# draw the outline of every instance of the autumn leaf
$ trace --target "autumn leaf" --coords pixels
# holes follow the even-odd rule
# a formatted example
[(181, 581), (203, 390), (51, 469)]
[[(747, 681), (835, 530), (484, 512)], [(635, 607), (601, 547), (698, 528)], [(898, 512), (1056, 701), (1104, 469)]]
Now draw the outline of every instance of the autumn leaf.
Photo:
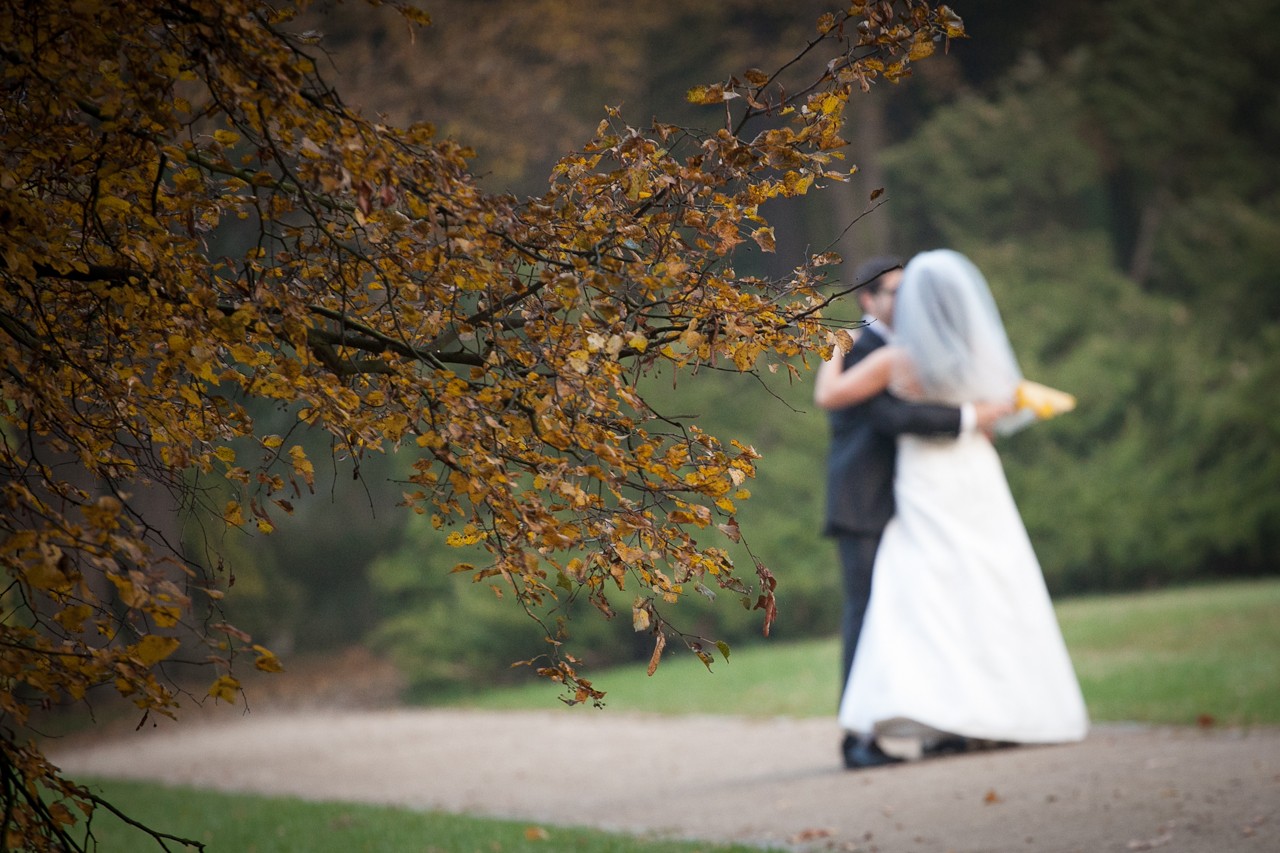
[(56, 802), (51, 803), (47, 806), (49, 813), (57, 823), (67, 826), (74, 825), (75, 819), (71, 812), (63, 803)]
[(854, 342), (852, 337), (846, 329), (838, 329), (829, 333), (829, 345), (842, 356), (848, 353), (852, 348)]
[(208, 690), (208, 695), (216, 699), (234, 704), (241, 688), (240, 682), (232, 676), (222, 675), (211, 684)]
[(939, 5), (935, 12), (937, 18), (943, 23), (945, 34), (947, 38), (964, 38), (966, 34), (962, 19), (948, 6), (944, 5)]
[(934, 53), (935, 47), (932, 40), (927, 33), (920, 33), (912, 43), (908, 51), (908, 56), (912, 61), (916, 61), (926, 58)]
[(647, 673), (649, 676), (653, 676), (659, 665), (664, 648), (666, 644), (666, 636), (660, 631), (656, 633), (655, 641), (655, 645), (648, 664)]
[(632, 608), (632, 622), (634, 631), (639, 632), (647, 630), (650, 626), (651, 622), (651, 618), (647, 600), (642, 598), (638, 598)]
[(756, 229), (752, 233), (752, 237), (762, 251), (770, 253), (774, 252), (776, 248), (774, 229), (770, 227)]
[(150, 634), (141, 639), (133, 648), (134, 654), (139, 661), (145, 666), (150, 667), (169, 657), (180, 645), (180, 641), (176, 638)]
[(48, 545), (41, 549), (41, 556), (29, 564), (26, 570), (25, 577), (26, 582), (35, 589), (50, 591), (67, 589), (70, 585), (70, 579), (62, 568), (64, 555), (61, 549), (56, 546)]
[(295, 445), (290, 448), (289, 454), (292, 461), (293, 469), (295, 473), (302, 477), (309, 487), (314, 485), (314, 467), (310, 460), (307, 458), (305, 450), (299, 445)]
[(222, 515), (227, 524), (237, 527), (244, 523), (244, 517), (242, 509), (238, 501), (228, 501), (225, 505), (223, 509)]
[(284, 671), (284, 667), (276, 655), (266, 648), (256, 644), (251, 647), (257, 656), (254, 663), (256, 669), (267, 672), (280, 672)]

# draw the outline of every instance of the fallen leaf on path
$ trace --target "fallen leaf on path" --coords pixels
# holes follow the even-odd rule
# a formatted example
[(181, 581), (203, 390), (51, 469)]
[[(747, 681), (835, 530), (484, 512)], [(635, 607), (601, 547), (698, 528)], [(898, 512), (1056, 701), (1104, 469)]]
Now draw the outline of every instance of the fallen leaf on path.
[(1167, 832), (1150, 839), (1138, 839), (1129, 841), (1126, 849), (1137, 851), (1151, 850), (1169, 843), (1172, 839), (1172, 835)]
[(1258, 827), (1267, 822), (1267, 817), (1264, 815), (1258, 815), (1242, 827), (1242, 834), (1246, 837), (1253, 837), (1256, 833)]

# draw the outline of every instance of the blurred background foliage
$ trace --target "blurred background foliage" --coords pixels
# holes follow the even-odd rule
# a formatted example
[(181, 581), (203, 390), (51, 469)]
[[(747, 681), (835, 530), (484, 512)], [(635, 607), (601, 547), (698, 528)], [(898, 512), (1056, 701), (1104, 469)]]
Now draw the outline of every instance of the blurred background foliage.
[[(778, 232), (778, 253), (739, 257), (737, 265), (780, 275), (806, 252), (836, 246), (850, 266), (866, 253), (952, 247), (968, 253), (988, 275), (1027, 376), (1076, 393), (1078, 411), (1002, 441), (1001, 455), (1053, 593), (1058, 596), (1280, 572), (1280, 286), (1280, 37), (1277, 0), (1249, 0), (1214, 8), (1189, 0), (955, 0), (971, 37), (919, 66), (913, 79), (852, 101), (849, 159), (861, 169), (852, 183), (765, 211)], [(559, 0), (432, 0), (433, 28), (413, 39), (361, 6), (318, 4), (310, 15), (347, 102), (399, 122), (425, 120), (472, 145), (490, 190), (536, 194), (556, 156), (579, 145), (612, 104), (635, 126), (660, 118), (712, 127), (722, 115), (683, 103), (685, 89), (750, 67), (773, 68), (794, 54), (827, 4), (805, 0), (658, 0), (645, 4)], [(410, 461), (389, 452), (318, 468), (317, 493), (274, 535), (218, 542), (234, 566), (229, 615), (280, 651), (314, 652), (363, 641), (394, 658), (419, 698), (528, 673), (509, 665), (536, 650), (540, 635), (523, 613), (449, 569), (480, 557), (449, 547), (424, 519), (397, 508), (397, 480)], [(698, 413), (705, 430), (752, 445), (765, 456), (738, 517), (745, 536), (734, 559), (763, 561), (779, 578), (778, 637), (826, 635), (836, 630), (839, 597), (832, 544), (819, 536), (826, 421), (810, 402), (811, 362), (798, 380), (721, 372), (658, 378), (650, 390), (670, 411)], [(736, 643), (760, 637), (760, 612), (694, 595), (678, 609), (681, 631)], [(619, 619), (574, 619), (571, 630), (590, 641), (596, 665), (647, 656), (651, 649), (631, 630), (629, 592), (616, 592)], [(543, 620), (573, 616), (580, 603), (564, 602)], [(190, 523), (190, 542), (210, 534)]]

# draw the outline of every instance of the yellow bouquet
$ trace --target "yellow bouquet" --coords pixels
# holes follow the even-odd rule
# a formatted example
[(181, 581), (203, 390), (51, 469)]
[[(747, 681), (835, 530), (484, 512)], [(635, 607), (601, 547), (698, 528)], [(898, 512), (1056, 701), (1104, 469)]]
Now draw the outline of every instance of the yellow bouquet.
[(1015, 393), (1016, 412), (1001, 419), (996, 423), (995, 430), (999, 435), (1009, 435), (1015, 433), (1037, 421), (1049, 419), (1074, 409), (1076, 405), (1076, 398), (1070, 394), (1030, 380), (1022, 380), (1017, 387)]
[(1076, 405), (1076, 398), (1070, 394), (1030, 380), (1022, 380), (1015, 391), (1015, 403), (1018, 409), (1026, 409), (1032, 411), (1038, 420), (1046, 420), (1074, 409)]

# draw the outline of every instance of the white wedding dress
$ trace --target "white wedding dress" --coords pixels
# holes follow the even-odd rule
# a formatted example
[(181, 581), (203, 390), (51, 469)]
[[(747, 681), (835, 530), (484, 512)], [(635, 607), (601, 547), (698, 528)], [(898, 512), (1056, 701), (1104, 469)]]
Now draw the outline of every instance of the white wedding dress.
[(895, 484), (896, 514), (884, 533), (874, 568), (872, 595), (838, 716), (846, 731), (890, 737), (930, 737), (941, 733), (998, 741), (1041, 743), (1076, 741), (1084, 738), (1088, 724), (1085, 706), (1035, 555), (1010, 491), (997, 452), (982, 434), (971, 434), (952, 440), (900, 436)]

